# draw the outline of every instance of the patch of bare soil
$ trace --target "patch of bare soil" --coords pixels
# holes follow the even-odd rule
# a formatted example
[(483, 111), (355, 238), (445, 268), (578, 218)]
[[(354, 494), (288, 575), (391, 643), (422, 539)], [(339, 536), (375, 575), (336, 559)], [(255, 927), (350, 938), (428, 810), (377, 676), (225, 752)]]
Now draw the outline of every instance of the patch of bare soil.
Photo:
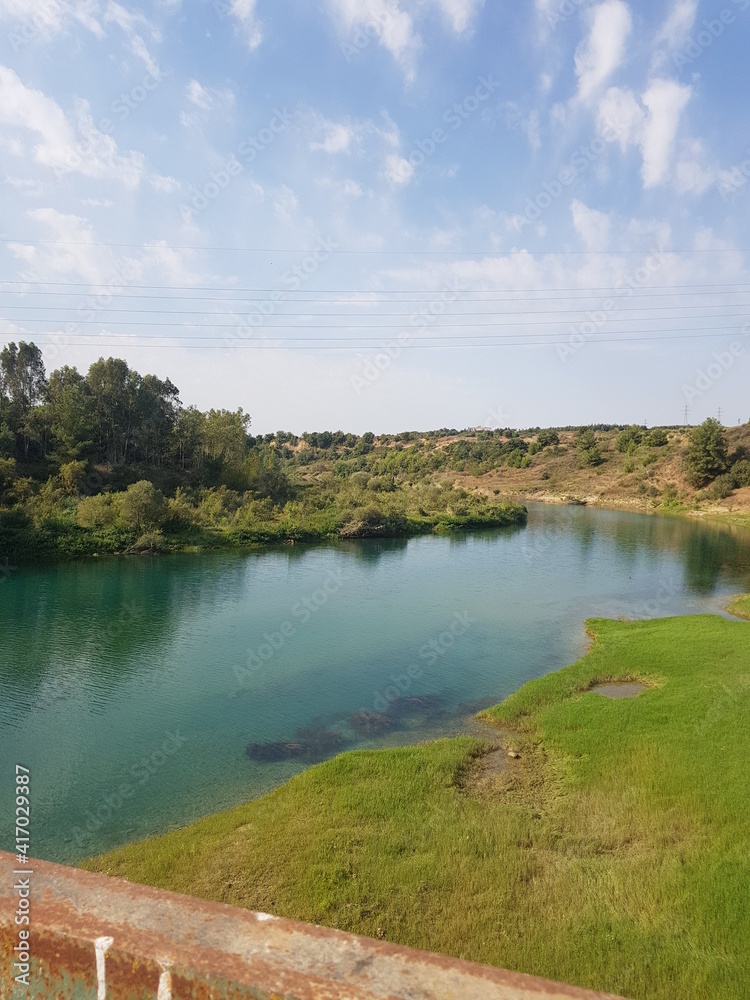
[(591, 691), (611, 699), (618, 699), (635, 697), (643, 691), (647, 689), (647, 685), (639, 682), (608, 682), (594, 685), (588, 689)]

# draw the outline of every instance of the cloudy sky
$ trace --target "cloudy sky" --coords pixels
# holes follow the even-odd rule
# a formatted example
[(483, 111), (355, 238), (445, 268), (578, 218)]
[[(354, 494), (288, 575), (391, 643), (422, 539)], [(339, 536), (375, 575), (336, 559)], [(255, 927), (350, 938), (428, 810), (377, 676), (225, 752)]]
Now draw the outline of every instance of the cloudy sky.
[(0, 0), (0, 178), (2, 183), (0, 341), (31, 339), (43, 346), (48, 367), (87, 365), (101, 355), (125, 357), (137, 370), (172, 377), (185, 403), (248, 410), (256, 432), (335, 428), (358, 431), (600, 422), (676, 423), (718, 414), (729, 424), (750, 418), (747, 387), (750, 368), (750, 68), (750, 0), (526, 0), (150, 0), (138, 6), (100, 0)]

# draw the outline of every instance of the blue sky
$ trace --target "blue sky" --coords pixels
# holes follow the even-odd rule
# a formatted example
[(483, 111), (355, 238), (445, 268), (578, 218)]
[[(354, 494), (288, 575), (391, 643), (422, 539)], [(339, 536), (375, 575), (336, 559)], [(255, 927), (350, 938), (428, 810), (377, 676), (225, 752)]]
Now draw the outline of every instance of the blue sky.
[(86, 366), (101, 355), (124, 357), (139, 370), (173, 378), (185, 403), (246, 409), (257, 431), (339, 428), (358, 431), (600, 422), (679, 423), (688, 404), (691, 423), (720, 412), (726, 424), (748, 419), (750, 114), (747, 100), (750, 0), (657, 0), (536, 0), (522, 5), (476, 0), (232, 0), (196, 3), (162, 0), (137, 7), (106, 0), (37, 0), (0, 0), (1, 341), (32, 339), (43, 346), (48, 367)]

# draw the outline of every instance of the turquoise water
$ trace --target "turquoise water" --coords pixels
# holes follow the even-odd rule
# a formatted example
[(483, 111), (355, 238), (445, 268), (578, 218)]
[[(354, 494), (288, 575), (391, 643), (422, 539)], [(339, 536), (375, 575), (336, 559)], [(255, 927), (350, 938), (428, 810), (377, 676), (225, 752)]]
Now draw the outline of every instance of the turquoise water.
[[(31, 769), (33, 855), (68, 862), (231, 806), (278, 785), (306, 764), (295, 759), (264, 763), (246, 757), (247, 743), (292, 740), (301, 728), (319, 727), (340, 733), (345, 748), (393, 745), (460, 731), (470, 713), (504, 698), (526, 681), (573, 661), (585, 651), (584, 619), (594, 616), (646, 617), (720, 611), (727, 595), (750, 588), (750, 535), (686, 521), (580, 508), (531, 505), (527, 528), (449, 537), (353, 542), (326, 547), (291, 546), (254, 553), (105, 559), (13, 571), (0, 587), (0, 756), (6, 765), (20, 763)], [(409, 696), (437, 695), (440, 700), (380, 736), (364, 736), (350, 725), (353, 712), (384, 711), (399, 692)], [(3, 848), (11, 847), (11, 768), (6, 766), (1, 828)]]

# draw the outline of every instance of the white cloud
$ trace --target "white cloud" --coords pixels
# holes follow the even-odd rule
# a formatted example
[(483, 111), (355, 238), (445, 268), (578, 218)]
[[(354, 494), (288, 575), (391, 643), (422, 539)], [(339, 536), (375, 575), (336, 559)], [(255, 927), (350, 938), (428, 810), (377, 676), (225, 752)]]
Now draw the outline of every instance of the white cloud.
[(408, 160), (395, 153), (391, 153), (386, 156), (385, 163), (385, 176), (388, 182), (395, 187), (400, 187), (408, 183), (412, 178), (414, 174), (414, 167)]
[(144, 64), (151, 75), (157, 79), (161, 76), (158, 66), (149, 51), (141, 33), (142, 30), (148, 33), (154, 42), (161, 42), (161, 36), (148, 19), (140, 12), (126, 9), (114, 0), (109, 0), (105, 15), (105, 22), (117, 24), (127, 37), (131, 51)]
[(286, 185), (282, 185), (275, 194), (273, 201), (273, 207), (276, 218), (282, 223), (289, 226), (293, 225), (298, 206), (298, 199), (294, 191)]
[[(348, 118), (342, 121), (330, 121), (313, 111), (308, 118), (310, 136), (309, 147), (312, 151), (322, 151), (331, 155), (346, 154), (357, 157), (362, 164), (380, 163), (380, 180), (384, 179), (392, 187), (401, 187), (409, 183), (415, 172), (414, 166), (402, 154), (402, 140), (397, 124), (385, 113), (380, 121)], [(362, 188), (358, 185), (357, 197), (362, 193)]]
[(524, 125), (524, 130), (527, 136), (531, 149), (536, 152), (541, 148), (540, 125), (538, 111), (534, 110), (530, 114)]
[(705, 156), (703, 145), (699, 140), (694, 140), (683, 145), (675, 169), (676, 190), (680, 194), (692, 194), (697, 196), (702, 194), (719, 180), (719, 172), (716, 166), (706, 166), (704, 162)]
[(408, 82), (414, 80), (417, 55), (423, 45), (415, 23), (417, 17), (423, 18), (429, 7), (437, 8), (447, 29), (459, 37), (470, 31), (478, 13), (484, 7), (484, 0), (326, 0), (329, 11), (339, 31), (344, 52), (348, 59), (355, 58), (374, 42), (384, 47), (400, 66)]
[(26, 245), (14, 242), (8, 244), (7, 248), (16, 258), (28, 262), (32, 262), (36, 255), (36, 248), (31, 245)]
[(256, 15), (256, 0), (230, 0), (229, 9), (229, 14), (237, 22), (240, 32), (244, 38), (248, 47), (252, 51), (259, 47), (262, 41), (262, 31)]
[(632, 90), (613, 87), (608, 89), (599, 102), (597, 110), (597, 125), (601, 135), (608, 128), (616, 131), (618, 144), (623, 151), (630, 145), (636, 145), (640, 142), (645, 118), (645, 112)]
[(679, 194), (690, 194), (699, 195), (703, 193), (714, 184), (717, 178), (716, 173), (713, 169), (703, 167), (697, 162), (693, 160), (679, 160), (675, 167), (676, 187)]
[(590, 208), (578, 200), (572, 200), (571, 209), (574, 227), (584, 243), (589, 250), (601, 251), (606, 249), (608, 245), (610, 229), (610, 220), (609, 215)]
[(331, 191), (333, 196), (345, 200), (353, 200), (361, 198), (365, 193), (362, 185), (358, 182), (350, 178), (345, 178), (341, 181), (336, 181), (328, 177), (317, 178), (315, 182), (318, 187)]
[(655, 38), (655, 45), (664, 46), (671, 50), (682, 46), (688, 39), (694, 23), (698, 7), (698, 0), (676, 0), (665, 21)]
[(310, 149), (314, 151), (321, 150), (331, 154), (350, 151), (353, 141), (361, 136), (361, 129), (350, 123), (324, 121), (322, 125), (323, 137), (321, 141), (315, 141), (310, 144)]
[(691, 87), (667, 80), (654, 80), (642, 97), (642, 102), (650, 113), (644, 125), (642, 141), (643, 163), (642, 175), (645, 189), (651, 188), (663, 182), (668, 174), (672, 150), (681, 114), (691, 97)]
[(169, 247), (162, 240), (148, 241), (144, 246), (139, 265), (142, 269), (142, 273), (149, 276), (149, 280), (158, 278), (159, 282), (179, 287), (213, 283), (213, 275), (208, 275), (191, 267), (189, 261), (191, 256), (189, 252), (179, 251)]
[(374, 39), (390, 52), (410, 81), (415, 75), (415, 58), (420, 46), (420, 41), (415, 29), (412, 15), (391, 0), (326, 0), (329, 10), (336, 23), (344, 43), (349, 43), (356, 54)]
[(186, 87), (186, 93), (188, 100), (196, 106), (207, 111), (211, 108), (210, 96), (207, 90), (196, 79), (191, 79)]
[(32, 41), (38, 38), (46, 40), (67, 30), (72, 21), (80, 24), (99, 38), (104, 37), (104, 31), (97, 17), (99, 10), (99, 0), (47, 0), (43, 3), (30, 4), (28, 0), (0, 0), (0, 19), (17, 22), (19, 30), (10, 32), (9, 40), (14, 49), (22, 42)]
[(539, 111), (535, 109), (525, 116), (520, 106), (512, 101), (507, 101), (502, 106), (505, 116), (505, 127), (510, 130), (520, 130), (526, 135), (531, 149), (535, 152), (541, 148), (540, 125)]
[(171, 176), (153, 175), (149, 179), (150, 186), (156, 191), (164, 193), (173, 193), (181, 188), (181, 184), (177, 179)]
[(74, 127), (56, 102), (39, 91), (27, 88), (12, 69), (0, 66), (0, 123), (36, 134), (39, 138), (33, 150), (33, 159), (38, 163), (54, 169), (60, 174), (75, 172), (94, 178), (108, 178), (123, 184), (128, 189), (136, 188), (144, 175), (144, 158), (141, 153), (131, 152), (125, 156), (120, 154), (115, 140), (95, 127), (87, 101), (76, 101), (76, 127)]
[(478, 12), (484, 5), (484, 0), (435, 0), (453, 31), (459, 35), (465, 33), (471, 26)]
[(575, 70), (579, 81), (578, 98), (583, 101), (587, 101), (621, 63), (624, 55), (626, 42), (631, 30), (632, 22), (630, 10), (624, 0), (604, 0), (604, 2), (593, 8), (588, 15), (589, 31), (588, 37), (578, 47), (575, 54)]
[[(603, 135), (607, 128), (615, 129), (620, 147), (624, 152), (629, 146), (639, 147), (643, 158), (642, 173), (644, 189), (652, 188), (666, 181), (668, 175), (681, 114), (691, 97), (692, 88), (670, 80), (656, 79), (651, 81), (648, 88), (641, 96), (640, 103), (631, 90), (610, 88), (600, 101), (597, 110), (597, 123), (599, 132)], [(681, 184), (688, 183), (689, 168), (683, 168)]]
[(22, 192), (29, 197), (40, 197), (44, 192), (44, 187), (40, 180), (36, 178), (24, 178), (8, 176), (4, 179), (6, 184)]
[(191, 103), (202, 110), (215, 110), (221, 107), (233, 106), (235, 100), (235, 95), (231, 89), (218, 90), (205, 87), (196, 80), (192, 78), (186, 86), (186, 96)]
[(60, 245), (39, 247), (35, 262), (39, 275), (78, 275), (95, 285), (102, 286), (111, 281), (117, 270), (117, 263), (111, 249), (97, 245), (96, 237), (87, 219), (73, 214), (66, 214), (50, 207), (29, 211), (29, 217), (51, 230), (48, 238), (56, 241)]

